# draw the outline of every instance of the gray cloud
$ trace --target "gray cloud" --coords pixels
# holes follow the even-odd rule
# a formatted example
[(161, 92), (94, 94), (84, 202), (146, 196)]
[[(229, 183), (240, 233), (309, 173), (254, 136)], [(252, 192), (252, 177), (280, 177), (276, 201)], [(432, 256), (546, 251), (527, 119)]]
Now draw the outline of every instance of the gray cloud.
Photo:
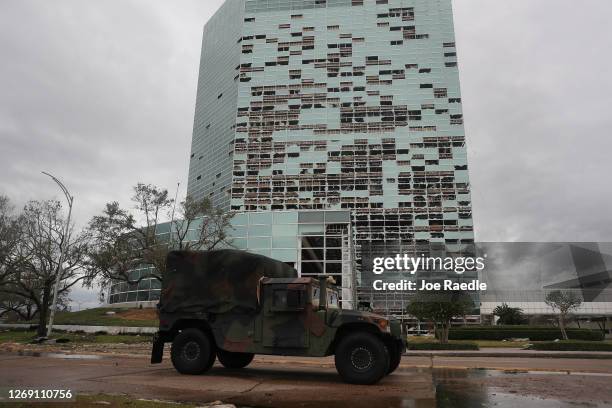
[(132, 185), (139, 181), (151, 182), (173, 188), (179, 180), (185, 185), (196, 89), (202, 26), (222, 1), (184, 1), (180, 2), (122, 1), (113, 0), (105, 2), (60, 0), (55, 2), (8, 0), (2, 3), (0, 17), (0, 90), (0, 136), (2, 143), (0, 154), (0, 190), (19, 202), (32, 198), (59, 197), (56, 186), (39, 173), (45, 169), (60, 177), (76, 196), (77, 222), (84, 223), (109, 200), (118, 200), (128, 206)]
[(612, 146), (608, 130), (612, 124), (612, 116), (606, 111), (612, 102), (612, 79), (608, 73), (612, 38), (608, 34), (607, 16), (612, 10), (612, 4), (604, 0), (595, 0), (579, 4), (565, 0), (494, 2), (483, 0), (455, 0), (456, 27), (461, 67), (462, 86), (468, 138), (477, 240), (569, 241), (612, 240), (612, 215), (608, 209), (612, 191), (608, 178), (612, 165), (607, 152)]
[[(171, 2), (159, 0), (55, 0), (4, 0), (0, 6), (0, 190), (21, 204), (28, 199), (60, 198), (57, 188), (39, 172), (47, 169), (63, 179), (76, 196), (76, 221), (83, 226), (107, 201), (117, 200), (128, 206), (132, 185), (141, 180), (173, 188), (179, 180), (185, 188), (203, 24), (221, 4), (221, 0)], [(477, 239), (481, 241), (563, 241), (612, 240), (612, 190), (609, 183), (612, 117), (607, 111), (612, 104), (612, 77), (608, 74), (612, 44), (607, 18), (612, 12), (609, 0), (591, 0), (582, 4), (567, 0), (517, 0), (510, 2), (483, 0), (455, 0), (456, 27), (468, 141)]]

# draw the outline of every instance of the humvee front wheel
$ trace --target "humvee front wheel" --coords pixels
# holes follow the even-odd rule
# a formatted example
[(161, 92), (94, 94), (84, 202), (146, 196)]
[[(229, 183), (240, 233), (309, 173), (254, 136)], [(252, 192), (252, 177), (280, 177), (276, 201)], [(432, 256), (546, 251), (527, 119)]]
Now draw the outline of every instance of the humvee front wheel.
[(387, 374), (393, 373), (398, 367), (400, 363), (403, 352), (401, 344), (397, 344), (393, 342), (389, 342), (387, 345), (387, 349), (389, 354), (390, 360), (390, 364), (388, 369)]
[(177, 371), (182, 374), (196, 375), (208, 371), (212, 366), (215, 360), (216, 354), (214, 349), (214, 345), (208, 336), (200, 330), (194, 328), (190, 328), (183, 331), (176, 336), (172, 343), (171, 352), (171, 359), (174, 366)]
[(336, 349), (335, 358), (335, 364), (338, 372), (344, 381), (353, 384), (372, 384), (376, 383), (387, 374), (390, 362), (389, 353), (382, 340), (372, 334), (365, 332), (358, 332), (349, 334), (342, 339)]
[(218, 349), (217, 354), (219, 360), (223, 366), (229, 369), (238, 369), (243, 368), (249, 365), (254, 358), (254, 354), (250, 353), (229, 352), (224, 350)]

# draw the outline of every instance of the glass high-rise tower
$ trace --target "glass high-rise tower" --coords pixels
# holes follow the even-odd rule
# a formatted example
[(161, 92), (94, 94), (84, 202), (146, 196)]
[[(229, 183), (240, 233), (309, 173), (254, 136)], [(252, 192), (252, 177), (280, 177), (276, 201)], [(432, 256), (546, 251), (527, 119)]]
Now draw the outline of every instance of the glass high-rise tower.
[[(380, 251), (402, 251), (405, 246), (434, 243), (467, 244), (474, 241), (467, 159), (451, 0), (227, 0), (204, 28), (202, 51), (189, 172), (188, 192), (194, 199), (209, 197), (215, 205), (235, 212), (230, 233), (235, 247), (266, 255), (293, 265), (302, 276), (332, 275), (342, 287), (343, 307), (356, 308), (362, 301), (383, 314), (400, 315), (405, 312), (406, 296), (373, 292), (367, 282), (367, 260)], [(135, 288), (118, 282), (111, 292), (110, 303), (156, 301), (160, 289), (146, 280)]]
[[(412, 244), (468, 244), (474, 241), (468, 168), (451, 0), (227, 0), (205, 27), (204, 32), (187, 193), (196, 198), (210, 197), (214, 204), (237, 213), (262, 214), (254, 218), (294, 217), (298, 222), (290, 229), (248, 222), (253, 216), (240, 215), (235, 235), (239, 247), (290, 262), (302, 274), (333, 274), (343, 283), (343, 299), (355, 306), (361, 293), (390, 314), (404, 309), (404, 301), (377, 300), (363, 277), (364, 263), (375, 253), (401, 251)], [(339, 211), (333, 216), (349, 220), (347, 224), (316, 223), (314, 212)]]
[(363, 241), (469, 242), (474, 238), (467, 161), (451, 0), (228, 0), (204, 28), (204, 34), (188, 187), (187, 191), (196, 198), (209, 197), (218, 205), (237, 211), (344, 209), (352, 212), (356, 240)]

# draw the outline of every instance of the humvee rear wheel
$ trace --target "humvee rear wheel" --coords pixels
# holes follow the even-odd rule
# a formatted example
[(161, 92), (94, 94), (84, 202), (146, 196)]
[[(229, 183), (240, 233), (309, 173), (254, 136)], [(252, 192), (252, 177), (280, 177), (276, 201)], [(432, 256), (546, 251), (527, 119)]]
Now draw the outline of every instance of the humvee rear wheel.
[(389, 353), (383, 342), (379, 338), (372, 334), (365, 332), (357, 332), (348, 335), (342, 339), (336, 349), (335, 358), (335, 364), (338, 372), (344, 381), (353, 384), (374, 384), (387, 374), (390, 362)]
[(200, 374), (210, 369), (215, 361), (216, 354), (214, 349), (214, 345), (208, 336), (200, 330), (191, 328), (182, 331), (176, 336), (172, 344), (171, 351), (171, 359), (175, 368), (179, 373), (193, 375)]
[(254, 354), (250, 353), (229, 352), (224, 350), (218, 349), (217, 354), (219, 360), (223, 366), (229, 369), (238, 369), (243, 368), (249, 365), (254, 358)]

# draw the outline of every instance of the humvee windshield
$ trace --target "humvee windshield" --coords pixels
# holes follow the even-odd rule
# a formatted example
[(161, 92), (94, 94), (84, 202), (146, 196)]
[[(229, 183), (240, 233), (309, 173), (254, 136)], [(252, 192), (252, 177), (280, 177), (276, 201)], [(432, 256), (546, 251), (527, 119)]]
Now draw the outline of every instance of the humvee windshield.
[[(339, 301), (339, 294), (338, 290), (328, 287), (326, 291), (326, 308), (340, 308)], [(320, 290), (321, 290), (319, 286), (315, 284), (312, 289), (312, 303), (313, 307), (318, 308), (320, 303)]]

